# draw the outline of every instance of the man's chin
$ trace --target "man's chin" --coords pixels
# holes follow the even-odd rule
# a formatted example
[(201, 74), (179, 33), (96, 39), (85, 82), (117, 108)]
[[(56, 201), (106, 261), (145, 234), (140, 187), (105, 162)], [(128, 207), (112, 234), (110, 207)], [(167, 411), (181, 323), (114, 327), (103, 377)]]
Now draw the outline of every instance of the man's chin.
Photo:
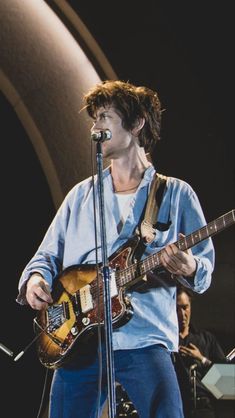
[(179, 323), (179, 328), (180, 332), (184, 331), (188, 326), (187, 322), (185, 321), (181, 321), (183, 322)]

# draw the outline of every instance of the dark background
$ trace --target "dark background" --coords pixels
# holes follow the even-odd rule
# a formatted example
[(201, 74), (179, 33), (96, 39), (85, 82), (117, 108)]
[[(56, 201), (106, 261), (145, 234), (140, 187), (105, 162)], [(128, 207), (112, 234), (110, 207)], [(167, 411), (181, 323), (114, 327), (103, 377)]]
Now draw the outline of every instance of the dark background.
[[(164, 110), (162, 125), (162, 140), (158, 147), (156, 158), (159, 172), (181, 178), (189, 182), (198, 194), (208, 222), (231, 210), (234, 206), (234, 11), (232, 0), (216, 5), (212, 0), (192, 2), (147, 1), (143, 3), (134, 1), (110, 1), (92, 2), (75, 0), (67, 2), (74, 8), (102, 49), (119, 79), (145, 85), (158, 91)], [(29, 139), (11, 107), (1, 95), (1, 134), (2, 138), (1, 189), (2, 282), (1, 309), (2, 323), (0, 341), (17, 354), (33, 339), (33, 313), (29, 308), (19, 306), (15, 301), (20, 273), (38, 246), (55, 212), (47, 182)], [(213, 238), (216, 251), (216, 264), (211, 287), (205, 294), (195, 297), (193, 304), (193, 316), (195, 324), (210, 329), (217, 336), (226, 354), (235, 346), (234, 335), (234, 288), (234, 225)], [(3, 392), (1, 401), (7, 411), (4, 416), (12, 418), (15, 407), (19, 417), (32, 418), (37, 417), (46, 371), (40, 364), (35, 353), (35, 345), (33, 345), (17, 363), (0, 350), (0, 360)]]

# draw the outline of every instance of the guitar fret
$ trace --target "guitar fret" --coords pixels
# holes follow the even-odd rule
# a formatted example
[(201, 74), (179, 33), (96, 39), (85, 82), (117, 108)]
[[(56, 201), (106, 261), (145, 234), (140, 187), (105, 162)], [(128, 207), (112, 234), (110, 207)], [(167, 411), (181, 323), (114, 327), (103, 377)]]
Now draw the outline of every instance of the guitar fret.
[(198, 242), (199, 236), (197, 233), (195, 233), (191, 236), (193, 236), (193, 245), (194, 245)]
[(145, 266), (146, 264), (146, 268), (149, 270), (151, 270), (153, 263), (150, 262), (152, 261), (150, 257), (147, 259), (146, 258), (146, 262), (141, 265), (140, 270), (142, 274), (145, 273), (146, 269), (145, 270)]
[(186, 249), (190, 246), (192, 246), (192, 242), (193, 242), (192, 238), (192, 234), (190, 234), (185, 240), (185, 249)]
[(191, 240), (193, 246), (195, 243), (194, 237), (192, 233), (190, 237), (191, 237)]
[(146, 272), (158, 267), (160, 263), (160, 259), (159, 256), (160, 252), (158, 253), (157, 253), (150, 255), (147, 259), (143, 260), (143, 267), (144, 267), (146, 264), (147, 268), (143, 268), (143, 270), (142, 272), (143, 274), (146, 273)]
[[(146, 269), (145, 268), (144, 264), (140, 264), (140, 273), (143, 274), (144, 274)], [(149, 268), (149, 262), (148, 261), (146, 262), (147, 268)]]
[(151, 269), (152, 269), (159, 264), (159, 255), (155, 255), (157, 256), (152, 256), (151, 259)]
[(157, 253), (153, 255), (152, 260), (153, 260), (152, 267), (153, 268), (156, 266), (160, 266), (161, 262), (160, 264), (160, 253)]
[(223, 228), (226, 224), (224, 217), (223, 217), (219, 220), (219, 224), (220, 228)]
[(184, 249), (183, 246), (183, 242), (180, 240), (178, 243), (178, 247), (180, 250)]
[(128, 278), (130, 279), (135, 277), (136, 269), (136, 264), (133, 264), (130, 268), (130, 273), (132, 274), (129, 274)]
[(209, 223), (209, 227), (210, 231), (215, 232), (216, 230), (216, 225), (214, 222), (211, 226)]

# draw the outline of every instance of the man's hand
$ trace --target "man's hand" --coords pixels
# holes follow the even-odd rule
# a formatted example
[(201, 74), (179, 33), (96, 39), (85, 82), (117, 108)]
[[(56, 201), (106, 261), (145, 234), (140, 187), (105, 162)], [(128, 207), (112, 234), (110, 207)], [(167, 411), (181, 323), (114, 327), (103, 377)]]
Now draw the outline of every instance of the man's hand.
[(53, 302), (50, 291), (49, 285), (46, 281), (40, 274), (36, 273), (29, 278), (27, 285), (26, 294), (26, 298), (30, 306), (34, 309), (39, 310), (45, 309), (49, 306), (47, 305)]
[[(168, 244), (165, 248), (161, 253), (161, 261), (164, 267), (171, 273), (175, 275), (189, 277), (193, 277), (197, 267), (196, 261), (190, 249), (185, 251), (180, 250), (175, 244)], [(180, 238), (184, 237), (184, 234), (179, 234)]]
[(200, 351), (194, 344), (190, 343), (189, 346), (190, 347), (183, 346), (179, 346), (179, 352), (184, 356), (188, 356), (200, 361), (202, 361), (202, 360), (204, 357)]

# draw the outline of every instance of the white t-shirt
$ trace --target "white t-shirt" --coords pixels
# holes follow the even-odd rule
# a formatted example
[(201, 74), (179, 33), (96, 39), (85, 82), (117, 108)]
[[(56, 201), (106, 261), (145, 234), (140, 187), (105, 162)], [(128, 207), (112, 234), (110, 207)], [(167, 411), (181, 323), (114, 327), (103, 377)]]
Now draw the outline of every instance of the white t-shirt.
[(120, 194), (116, 193), (115, 195), (117, 200), (119, 211), (119, 217), (118, 230), (120, 231), (128, 215), (130, 207), (130, 203), (133, 197), (134, 193), (128, 194)]

